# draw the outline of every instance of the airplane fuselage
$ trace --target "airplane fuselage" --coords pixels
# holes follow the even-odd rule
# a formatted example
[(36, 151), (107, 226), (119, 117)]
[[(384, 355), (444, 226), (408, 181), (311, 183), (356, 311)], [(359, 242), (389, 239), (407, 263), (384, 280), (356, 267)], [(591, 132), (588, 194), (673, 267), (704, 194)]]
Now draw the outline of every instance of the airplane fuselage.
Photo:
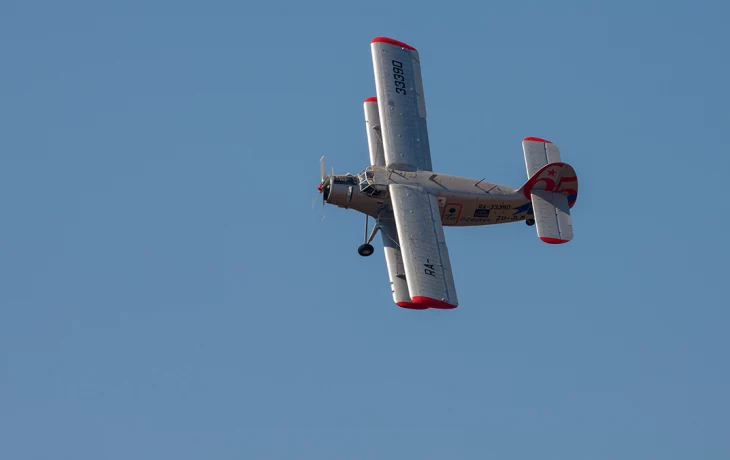
[(340, 207), (353, 209), (375, 218), (388, 219), (393, 217), (393, 211), (388, 191), (388, 184), (401, 184), (418, 186), (437, 197), (442, 225), (447, 226), (472, 226), (487, 225), (520, 221), (533, 218), (532, 202), (516, 189), (509, 187), (469, 178), (440, 174), (430, 171), (418, 171), (414, 172), (390, 170), (380, 166), (371, 166), (357, 176), (349, 175), (332, 175), (327, 178), (324, 198), (326, 202)]

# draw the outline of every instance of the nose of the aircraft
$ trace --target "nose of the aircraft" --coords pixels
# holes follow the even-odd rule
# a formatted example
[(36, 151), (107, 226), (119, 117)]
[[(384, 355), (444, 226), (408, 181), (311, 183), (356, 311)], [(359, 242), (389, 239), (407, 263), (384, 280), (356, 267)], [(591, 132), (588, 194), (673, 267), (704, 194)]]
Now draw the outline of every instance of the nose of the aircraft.
[(319, 192), (322, 194), (323, 200), (325, 202), (328, 200), (331, 189), (331, 176), (327, 176), (323, 181), (318, 187)]

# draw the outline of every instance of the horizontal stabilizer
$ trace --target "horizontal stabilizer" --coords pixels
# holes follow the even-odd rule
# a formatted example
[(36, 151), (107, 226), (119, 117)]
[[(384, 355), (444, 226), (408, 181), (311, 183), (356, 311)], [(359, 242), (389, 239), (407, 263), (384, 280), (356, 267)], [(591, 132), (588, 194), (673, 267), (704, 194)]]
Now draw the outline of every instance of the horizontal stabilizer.
[(563, 244), (573, 239), (573, 233), (568, 199), (565, 194), (540, 190), (533, 190), (531, 195), (538, 236), (542, 241), (551, 244)]
[(528, 137), (524, 139), (522, 144), (528, 178), (531, 177), (544, 166), (550, 163), (560, 162), (560, 152), (557, 146), (551, 142), (547, 140), (535, 137)]

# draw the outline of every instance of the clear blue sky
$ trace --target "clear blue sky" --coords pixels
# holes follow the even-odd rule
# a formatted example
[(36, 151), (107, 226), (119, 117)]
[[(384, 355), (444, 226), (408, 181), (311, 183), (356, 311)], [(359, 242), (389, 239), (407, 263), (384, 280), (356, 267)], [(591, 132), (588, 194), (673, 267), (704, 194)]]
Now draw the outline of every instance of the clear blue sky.
[[(728, 60), (727, 2), (494, 2), (298, 3), (219, 1), (33, 2), (5, 1), (0, 8), (0, 453), (2, 459), (445, 459), (730, 459), (730, 406), (727, 191), (730, 64)], [(422, 60), (433, 162), (437, 171), (518, 186), (526, 179), (520, 142), (526, 135), (552, 139), (579, 174), (581, 190), (573, 215), (576, 240), (560, 247), (543, 244), (525, 224), (446, 230), (460, 301), (458, 310), (414, 312), (393, 305), (380, 243), (369, 260), (357, 256), (364, 218), (353, 211), (313, 208), (322, 153), (338, 172), (357, 172), (369, 163), (361, 102), (374, 93), (369, 41), (384, 34), (418, 47)]]

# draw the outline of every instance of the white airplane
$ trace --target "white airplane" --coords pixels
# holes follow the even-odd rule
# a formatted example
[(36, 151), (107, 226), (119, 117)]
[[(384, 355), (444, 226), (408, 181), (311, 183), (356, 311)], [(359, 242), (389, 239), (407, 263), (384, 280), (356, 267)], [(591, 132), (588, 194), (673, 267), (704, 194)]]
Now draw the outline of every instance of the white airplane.
[[(375, 251), (371, 243), (378, 231), (381, 233), (394, 302), (400, 307), (412, 309), (454, 309), (458, 304), (451, 266), (442, 226), (472, 226), (524, 221), (530, 226), (537, 224), (537, 234), (542, 241), (552, 244), (567, 243), (573, 236), (570, 209), (576, 201), (578, 188), (576, 173), (570, 165), (561, 162), (558, 148), (552, 142), (536, 137), (526, 137), (522, 143), (528, 178), (527, 182), (517, 189), (484, 181), (432, 172), (419, 54), (411, 45), (385, 37), (376, 37), (371, 43), (377, 96), (365, 99), (364, 108), (371, 165), (358, 175), (325, 175), (324, 157), (320, 160), (321, 182), (318, 188), (325, 203), (358, 210), (366, 215), (365, 243), (358, 248), (360, 256), (369, 256)], [(376, 224), (368, 237), (368, 217), (375, 218)]]

